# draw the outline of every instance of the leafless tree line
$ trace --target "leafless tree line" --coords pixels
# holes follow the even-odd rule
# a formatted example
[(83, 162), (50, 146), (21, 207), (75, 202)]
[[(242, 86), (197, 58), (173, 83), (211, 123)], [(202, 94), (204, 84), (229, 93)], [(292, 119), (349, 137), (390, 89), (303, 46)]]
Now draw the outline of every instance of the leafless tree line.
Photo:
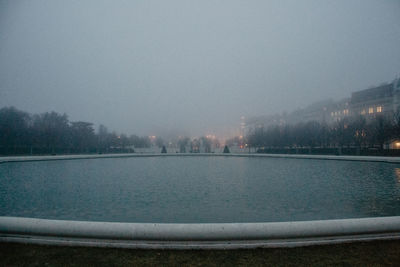
[(400, 137), (400, 113), (398, 112), (392, 116), (378, 116), (367, 119), (363, 116), (346, 118), (330, 125), (316, 121), (302, 122), (293, 125), (289, 124), (283, 125), (274, 125), (267, 128), (260, 127), (252, 129), (246, 137), (246, 142), (248, 146), (256, 148), (343, 148), (347, 147), (383, 149), (384, 145), (393, 141)]
[(67, 115), (54, 112), (48, 112), (40, 114), (30, 114), (12, 107), (5, 107), (0, 110), (0, 154), (6, 155), (15, 154), (41, 154), (76, 153), (102, 153), (125, 152), (133, 152), (133, 147), (150, 147), (150, 140), (146, 137), (141, 137), (134, 135), (128, 136), (124, 134), (118, 134), (114, 132), (109, 132), (105, 126), (100, 125), (97, 132), (94, 129), (93, 123), (80, 121), (70, 122)]

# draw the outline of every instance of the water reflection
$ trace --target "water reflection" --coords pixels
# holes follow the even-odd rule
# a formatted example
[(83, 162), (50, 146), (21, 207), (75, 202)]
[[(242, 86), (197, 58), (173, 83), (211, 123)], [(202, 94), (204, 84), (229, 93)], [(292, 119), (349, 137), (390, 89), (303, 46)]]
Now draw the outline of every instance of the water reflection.
[(397, 181), (400, 185), (400, 168), (395, 168), (395, 172), (397, 180)]
[(134, 158), (18, 163), (0, 165), (0, 216), (20, 216), (59, 219), (133, 222), (195, 223), (222, 222), (253, 222), (309, 220), (400, 215), (400, 166), (394, 164), (293, 159), (228, 158), (222, 157), (179, 157), (155, 158)]

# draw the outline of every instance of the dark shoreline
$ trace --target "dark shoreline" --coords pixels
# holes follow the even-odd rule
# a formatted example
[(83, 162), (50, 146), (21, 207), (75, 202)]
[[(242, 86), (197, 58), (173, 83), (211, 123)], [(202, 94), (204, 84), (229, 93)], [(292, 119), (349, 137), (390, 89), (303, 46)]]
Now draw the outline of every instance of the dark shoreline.
[(267, 265), (274, 266), (336, 266), (340, 265), (359, 266), (397, 266), (400, 261), (400, 240), (380, 241), (330, 245), (290, 248), (252, 249), (228, 250), (149, 250), (125, 249), (49, 246), (9, 243), (0, 243), (0, 266), (238, 266), (263, 266)]

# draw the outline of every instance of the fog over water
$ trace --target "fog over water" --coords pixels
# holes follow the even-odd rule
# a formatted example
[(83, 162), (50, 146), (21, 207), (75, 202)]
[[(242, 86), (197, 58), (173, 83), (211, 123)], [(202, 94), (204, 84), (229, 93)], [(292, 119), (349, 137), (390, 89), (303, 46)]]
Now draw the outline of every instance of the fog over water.
[(400, 0), (280, 1), (147, 1), (12, 1), (0, 0), (0, 108), (11, 105), (34, 114), (52, 110), (68, 114), (71, 121), (80, 120), (104, 124), (112, 130), (143, 135), (170, 133), (195, 135), (210, 134), (232, 134), (238, 129), (240, 116), (260, 115), (293, 110), (319, 100), (329, 98), (338, 99), (350, 96), (351, 92), (393, 80), (400, 72)]

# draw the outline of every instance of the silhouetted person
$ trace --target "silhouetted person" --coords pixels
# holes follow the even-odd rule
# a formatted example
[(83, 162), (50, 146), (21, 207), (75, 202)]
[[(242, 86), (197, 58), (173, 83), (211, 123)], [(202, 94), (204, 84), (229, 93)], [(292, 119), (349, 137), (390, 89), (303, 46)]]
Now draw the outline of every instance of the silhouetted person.
[(165, 145), (163, 146), (162, 147), (161, 153), (167, 153), (167, 151)]

